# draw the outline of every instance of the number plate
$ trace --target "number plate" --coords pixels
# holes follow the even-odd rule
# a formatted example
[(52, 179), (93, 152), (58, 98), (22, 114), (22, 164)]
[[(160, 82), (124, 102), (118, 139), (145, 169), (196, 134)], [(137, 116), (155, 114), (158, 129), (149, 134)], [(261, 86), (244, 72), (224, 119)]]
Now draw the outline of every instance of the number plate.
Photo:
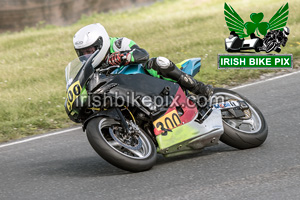
[(68, 99), (67, 102), (67, 107), (68, 111), (71, 111), (72, 110), (72, 106), (75, 100), (80, 94), (82, 89), (80, 85), (79, 81), (77, 81), (71, 85), (68, 89), (67, 94)]
[(225, 101), (227, 102), (218, 103), (214, 104), (213, 107), (215, 109), (222, 109), (220, 110), (224, 109), (227, 109), (236, 107), (240, 106), (240, 103), (237, 101)]
[(180, 116), (179, 116), (177, 111), (175, 110), (174, 110), (170, 112), (161, 117), (152, 123), (154, 124), (154, 127), (159, 131), (163, 130), (161, 131), (169, 130), (173, 129), (182, 124), (181, 119), (180, 121)]

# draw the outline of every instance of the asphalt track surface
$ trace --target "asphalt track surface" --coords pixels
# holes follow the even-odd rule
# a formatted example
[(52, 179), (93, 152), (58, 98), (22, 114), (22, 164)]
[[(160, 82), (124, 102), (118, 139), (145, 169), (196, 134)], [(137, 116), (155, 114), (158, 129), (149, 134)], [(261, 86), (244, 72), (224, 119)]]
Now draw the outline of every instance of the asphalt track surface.
[(300, 199), (300, 109), (299, 105), (300, 93), (299, 85), (300, 81), (300, 73), (298, 72), (286, 76), (236, 88), (235, 90), (254, 102), (261, 110), (265, 116), (269, 127), (269, 135), (266, 141), (261, 147), (245, 150), (238, 150), (221, 143), (215, 147), (206, 148), (203, 152), (193, 155), (169, 158), (159, 156), (156, 165), (149, 171), (138, 173), (130, 173), (119, 169), (111, 165), (98, 156), (89, 145), (85, 135), (79, 128), (41, 135), (10, 143), (0, 144), (0, 200), (15, 200), (70, 199), (74, 200), (99, 199), (202, 199), (255, 200), (259, 199), (264, 200)]

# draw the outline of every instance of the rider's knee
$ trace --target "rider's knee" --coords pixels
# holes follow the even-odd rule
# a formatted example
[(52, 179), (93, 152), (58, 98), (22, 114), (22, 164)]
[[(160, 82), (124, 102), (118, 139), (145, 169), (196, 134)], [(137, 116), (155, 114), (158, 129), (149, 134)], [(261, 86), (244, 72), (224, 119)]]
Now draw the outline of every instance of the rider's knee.
[(161, 69), (165, 70), (167, 69), (172, 68), (173, 65), (172, 64), (170, 60), (164, 57), (157, 57), (155, 63), (156, 61), (156, 65)]
[(147, 63), (147, 68), (149, 69), (153, 69), (160, 72), (172, 71), (174, 67), (174, 64), (168, 59), (164, 57), (158, 57), (154, 58), (151, 58)]

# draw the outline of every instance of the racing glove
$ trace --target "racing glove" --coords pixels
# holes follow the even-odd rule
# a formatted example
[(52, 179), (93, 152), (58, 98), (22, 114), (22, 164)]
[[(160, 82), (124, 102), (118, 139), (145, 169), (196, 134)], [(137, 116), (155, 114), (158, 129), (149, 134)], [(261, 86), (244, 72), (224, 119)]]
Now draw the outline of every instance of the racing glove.
[(130, 63), (131, 57), (131, 53), (123, 53), (119, 52), (115, 52), (111, 54), (108, 59), (108, 64), (112, 66), (115, 65), (128, 65)]

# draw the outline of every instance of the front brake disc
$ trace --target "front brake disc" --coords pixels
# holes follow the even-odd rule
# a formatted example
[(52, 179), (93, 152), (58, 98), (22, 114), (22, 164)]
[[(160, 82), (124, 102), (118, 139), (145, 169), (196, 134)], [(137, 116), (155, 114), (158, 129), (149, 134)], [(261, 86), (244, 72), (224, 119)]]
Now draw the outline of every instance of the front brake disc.
[(114, 131), (110, 126), (109, 130), (110, 136), (117, 142), (122, 146), (128, 149), (134, 150), (138, 150), (141, 149), (142, 145), (142, 141), (139, 136), (135, 134), (131, 134), (130, 137), (135, 137), (135, 138), (137, 142), (137, 143), (132, 146), (132, 145), (125, 144), (125, 143), (121, 141), (118, 137), (118, 135), (116, 135)]

